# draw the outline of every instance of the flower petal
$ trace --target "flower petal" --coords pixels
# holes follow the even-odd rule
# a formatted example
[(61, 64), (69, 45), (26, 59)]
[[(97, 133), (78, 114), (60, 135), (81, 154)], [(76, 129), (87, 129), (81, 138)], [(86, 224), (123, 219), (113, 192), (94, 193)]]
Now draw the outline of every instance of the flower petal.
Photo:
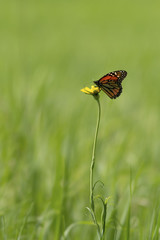
[(91, 86), (91, 88), (86, 87), (80, 90), (83, 92), (89, 95), (97, 95), (101, 90), (99, 87), (95, 86)]

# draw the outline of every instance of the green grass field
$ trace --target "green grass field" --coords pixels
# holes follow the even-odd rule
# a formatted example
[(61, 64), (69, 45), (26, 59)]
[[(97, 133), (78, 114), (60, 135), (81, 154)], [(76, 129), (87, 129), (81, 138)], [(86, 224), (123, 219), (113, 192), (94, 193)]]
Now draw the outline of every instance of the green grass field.
[[(57, 1), (45, 0), (12, 1), (6, 0), (1, 3), (0, 14), (0, 148), (0, 240), (97, 240), (97, 234), (90, 215), (86, 208), (89, 204), (89, 172), (97, 114), (97, 105), (92, 96), (88, 96), (80, 92), (81, 88), (92, 85), (94, 81), (111, 71), (125, 69), (129, 74), (123, 82), (123, 93), (117, 100), (110, 100), (104, 93), (100, 93), (102, 112), (96, 155), (95, 180), (100, 180), (104, 182), (104, 187), (98, 185), (96, 189), (97, 193), (109, 198), (106, 227), (106, 240), (156, 240), (160, 239), (160, 141), (160, 89), (160, 26), (159, 1), (93, 1), (89, 0), (75, 1)], [(97, 209), (101, 204), (97, 199)]]

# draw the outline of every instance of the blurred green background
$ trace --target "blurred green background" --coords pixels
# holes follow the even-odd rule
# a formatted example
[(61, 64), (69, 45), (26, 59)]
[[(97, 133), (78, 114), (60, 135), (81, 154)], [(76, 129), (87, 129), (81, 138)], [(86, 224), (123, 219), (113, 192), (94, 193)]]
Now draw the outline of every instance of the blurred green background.
[[(112, 211), (116, 209), (117, 229), (113, 236), (114, 223), (108, 224), (107, 233), (107, 239), (126, 239), (124, 216), (130, 196), (130, 184), (133, 189), (130, 217), (130, 239), (160, 239), (147, 237), (152, 235), (152, 226), (159, 227), (158, 213), (160, 185), (160, 150), (159, 141), (160, 129), (159, 125), (160, 119), (159, 107), (160, 103), (160, 96), (159, 92), (160, 84), (159, 76), (160, 52), (160, 1), (93, 1), (89, 0), (75, 1), (27, 0), (11, 1), (1, 1), (0, 16), (0, 145), (0, 239), (50, 239), (59, 240), (68, 226), (79, 221), (91, 221), (91, 217), (84, 207), (89, 206), (89, 171), (97, 113), (97, 104), (93, 98), (80, 92), (81, 88), (92, 85), (93, 81), (114, 70), (126, 70), (129, 74), (123, 82), (123, 93), (117, 100), (111, 100), (102, 92), (100, 99), (102, 107), (101, 121), (98, 139), (95, 179), (104, 181), (104, 188), (98, 187), (97, 191), (106, 197), (111, 196), (108, 207), (108, 220)], [(65, 239), (97, 239), (95, 228), (86, 224), (73, 228)], [(117, 235), (120, 230), (122, 235)]]

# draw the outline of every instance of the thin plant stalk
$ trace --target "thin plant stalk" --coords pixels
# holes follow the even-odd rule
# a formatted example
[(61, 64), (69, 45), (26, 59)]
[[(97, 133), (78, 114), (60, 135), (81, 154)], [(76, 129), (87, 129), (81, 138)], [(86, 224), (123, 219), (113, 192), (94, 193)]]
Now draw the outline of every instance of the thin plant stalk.
[(96, 225), (98, 237), (99, 237), (99, 240), (104, 240), (105, 238), (105, 227), (106, 223), (107, 205), (108, 199), (105, 199), (105, 201), (99, 196), (98, 195), (97, 199), (100, 198), (103, 204), (102, 216), (100, 226), (97, 220), (95, 209), (94, 200), (95, 200), (94, 196), (94, 192), (95, 186), (99, 181), (98, 181), (94, 183), (94, 175), (95, 159), (97, 140), (99, 128), (100, 122), (101, 112), (101, 108), (99, 99), (99, 95), (98, 94), (93, 96), (96, 100), (98, 105), (98, 116), (97, 121), (95, 134), (93, 146), (92, 158), (90, 168), (90, 208), (92, 209), (86, 208), (90, 211), (94, 224)]
[(94, 186), (94, 177), (93, 172), (94, 174), (95, 159), (95, 155), (96, 149), (97, 139), (99, 127), (101, 114), (101, 108), (99, 99), (99, 95), (95, 97), (96, 100), (98, 104), (98, 115), (96, 128), (94, 140), (93, 146), (92, 159), (90, 167), (90, 203), (92, 211), (94, 212), (94, 198), (93, 194)]

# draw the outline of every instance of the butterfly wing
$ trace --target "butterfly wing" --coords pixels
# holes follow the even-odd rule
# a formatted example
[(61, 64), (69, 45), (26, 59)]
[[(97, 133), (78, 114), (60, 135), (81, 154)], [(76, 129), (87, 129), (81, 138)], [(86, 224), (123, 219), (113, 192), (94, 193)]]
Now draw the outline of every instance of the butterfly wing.
[(107, 74), (97, 81), (94, 81), (95, 84), (99, 87), (112, 99), (114, 99), (121, 95), (122, 90), (122, 86), (121, 84), (123, 79), (127, 76), (127, 72), (123, 70), (119, 70), (117, 71), (111, 72)]
[(112, 99), (114, 99), (118, 97), (118, 95), (119, 97), (122, 91), (122, 86), (121, 84), (117, 82), (115, 84), (115, 81), (111, 81), (107, 83), (103, 85), (102, 84), (100, 88)]

